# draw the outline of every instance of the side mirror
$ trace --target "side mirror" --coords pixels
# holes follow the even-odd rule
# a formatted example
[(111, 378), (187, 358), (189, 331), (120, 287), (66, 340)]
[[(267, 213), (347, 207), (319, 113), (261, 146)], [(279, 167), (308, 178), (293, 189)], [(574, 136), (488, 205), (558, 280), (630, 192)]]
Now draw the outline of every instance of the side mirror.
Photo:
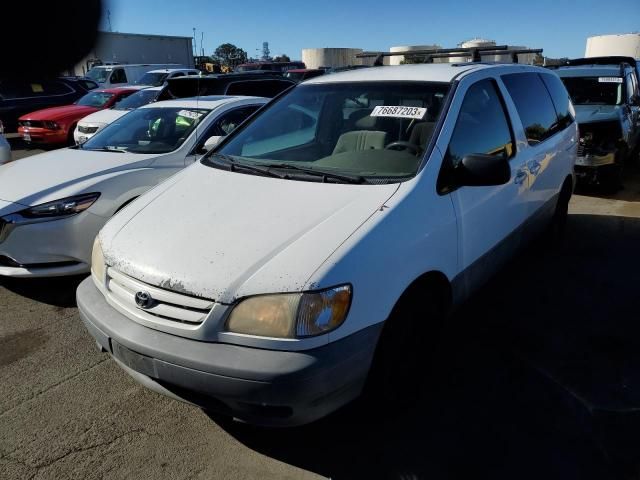
[(204, 150), (209, 151), (213, 149), (224, 137), (222, 136), (211, 136), (205, 141), (204, 146)]
[(502, 185), (508, 183), (511, 177), (511, 171), (508, 159), (503, 155), (498, 156), (482, 154), (472, 154), (464, 157), (456, 170), (457, 183), (462, 186), (485, 186)]

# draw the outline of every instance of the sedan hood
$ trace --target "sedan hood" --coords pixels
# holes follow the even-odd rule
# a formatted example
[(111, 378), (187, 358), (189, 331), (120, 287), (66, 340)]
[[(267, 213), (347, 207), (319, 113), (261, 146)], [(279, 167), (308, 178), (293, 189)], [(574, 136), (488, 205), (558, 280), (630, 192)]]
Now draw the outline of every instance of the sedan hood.
[(79, 124), (83, 125), (102, 124), (109, 124), (126, 114), (129, 113), (129, 110), (122, 110), (106, 109), (104, 110), (100, 110), (85, 117), (80, 120)]
[(366, 185), (328, 184), (277, 179), (222, 171), (197, 163), (145, 195), (110, 221), (100, 234), (105, 258), (108, 264), (125, 273), (146, 283), (186, 294), (215, 300), (222, 303), (232, 303), (236, 298), (261, 293), (298, 291), (314, 287), (308, 283), (313, 273), (337, 248), (397, 191), (398, 185)]
[(20, 120), (54, 121), (61, 120), (68, 117), (81, 118), (98, 110), (97, 108), (93, 107), (77, 105), (66, 105), (68, 106), (54, 107), (40, 110), (21, 116)]
[(619, 115), (620, 106), (610, 105), (575, 105), (576, 117), (578, 123), (587, 123), (607, 121), (618, 121), (620, 113)]
[(158, 156), (128, 153), (100, 152), (64, 148), (11, 162), (0, 167), (0, 199), (9, 202), (14, 202), (27, 206), (31, 206), (80, 193), (94, 183), (96, 178), (123, 170), (145, 167)]

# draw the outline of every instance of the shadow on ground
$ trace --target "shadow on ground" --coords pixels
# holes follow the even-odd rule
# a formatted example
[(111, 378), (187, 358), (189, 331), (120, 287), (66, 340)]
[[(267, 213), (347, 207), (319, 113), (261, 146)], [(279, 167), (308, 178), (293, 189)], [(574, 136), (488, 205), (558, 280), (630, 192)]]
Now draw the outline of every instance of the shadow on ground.
[(0, 277), (0, 285), (10, 291), (17, 294), (36, 301), (42, 303), (58, 307), (69, 308), (76, 306), (75, 292), (79, 284), (88, 275), (78, 275), (76, 276), (49, 278), (20, 278)]
[(429, 371), (421, 379), (424, 393), (418, 408), (401, 412), (373, 411), (361, 400), (310, 426), (280, 430), (259, 429), (217, 419), (229, 433), (257, 452), (334, 479), (351, 478), (427, 479), (472, 478), (509, 479), (584, 479), (635, 478), (640, 468), (640, 353), (640, 327), (637, 298), (640, 281), (640, 220), (633, 218), (571, 214), (564, 248), (551, 253), (535, 246), (524, 253), (450, 318)]

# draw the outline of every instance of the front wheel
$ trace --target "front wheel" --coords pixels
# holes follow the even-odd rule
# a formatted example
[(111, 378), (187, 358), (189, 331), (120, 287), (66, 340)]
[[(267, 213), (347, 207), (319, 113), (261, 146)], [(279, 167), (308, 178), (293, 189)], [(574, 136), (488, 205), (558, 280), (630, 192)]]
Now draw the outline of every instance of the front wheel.
[(396, 407), (411, 406), (420, 398), (420, 393), (436, 342), (439, 337), (444, 317), (443, 299), (439, 296), (436, 289), (415, 288), (400, 299), (389, 318), (385, 323), (378, 345), (365, 391), (375, 403), (382, 402), (389, 403)]

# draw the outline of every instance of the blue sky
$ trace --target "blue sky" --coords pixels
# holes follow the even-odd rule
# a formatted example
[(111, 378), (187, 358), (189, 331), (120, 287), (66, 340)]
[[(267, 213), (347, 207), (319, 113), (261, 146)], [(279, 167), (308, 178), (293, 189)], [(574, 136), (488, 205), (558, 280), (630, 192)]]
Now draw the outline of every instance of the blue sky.
[[(201, 32), (205, 32), (203, 46), (207, 55), (222, 43), (233, 43), (255, 57), (264, 40), (269, 42), (272, 55), (286, 53), (293, 59), (299, 59), (303, 48), (328, 47), (349, 47), (370, 50), (387, 50), (393, 45), (434, 44), (450, 47), (474, 37), (490, 38), (500, 44), (523, 45), (533, 48), (544, 48), (544, 54), (551, 57), (578, 57), (583, 55), (587, 37), (591, 35), (640, 31), (640, 2), (636, 0), (573, 0), (540, 0), (533, 2), (498, 0), (484, 2), (411, 0), (400, 2), (373, 0), (273, 0), (269, 1), (241, 0), (218, 2), (203, 0), (103, 0), (105, 8), (111, 11), (112, 31), (192, 36), (195, 26), (199, 52)], [(106, 12), (102, 22), (102, 29), (108, 29)]]

